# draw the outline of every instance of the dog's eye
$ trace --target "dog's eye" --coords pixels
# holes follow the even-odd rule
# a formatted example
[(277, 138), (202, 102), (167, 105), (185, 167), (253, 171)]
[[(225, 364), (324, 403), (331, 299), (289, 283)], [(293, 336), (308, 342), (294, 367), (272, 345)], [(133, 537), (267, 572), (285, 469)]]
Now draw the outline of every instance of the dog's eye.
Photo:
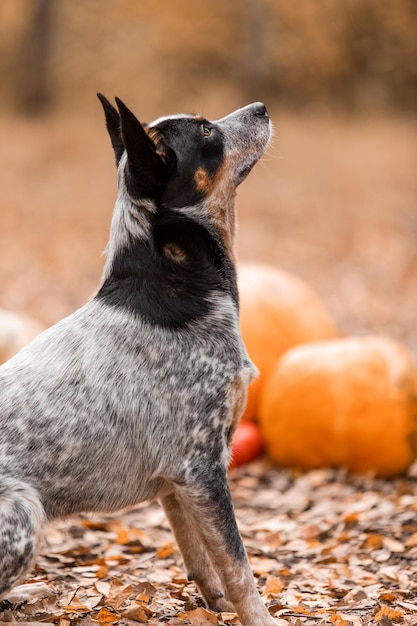
[(203, 133), (204, 137), (208, 137), (212, 134), (212, 130), (209, 126), (205, 125), (203, 125)]

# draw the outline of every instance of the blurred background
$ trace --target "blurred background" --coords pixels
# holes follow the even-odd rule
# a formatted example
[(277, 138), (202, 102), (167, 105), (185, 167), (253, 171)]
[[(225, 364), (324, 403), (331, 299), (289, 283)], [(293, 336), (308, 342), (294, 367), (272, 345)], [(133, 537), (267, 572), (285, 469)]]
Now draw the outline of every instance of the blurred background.
[(277, 0), (113, 0), (1, 0), (0, 7), (0, 280), (0, 307), (29, 314), (45, 324), (53, 323), (85, 302), (94, 292), (100, 278), (116, 187), (113, 155), (96, 91), (122, 98), (143, 122), (178, 111), (200, 113), (214, 120), (256, 99), (266, 102), (275, 126), (273, 145), (238, 193), (239, 224), (238, 259), (266, 261), (297, 274), (311, 285), (323, 299), (343, 333), (387, 333), (417, 350), (417, 3), (413, 0), (298, 0), (294, 3)]

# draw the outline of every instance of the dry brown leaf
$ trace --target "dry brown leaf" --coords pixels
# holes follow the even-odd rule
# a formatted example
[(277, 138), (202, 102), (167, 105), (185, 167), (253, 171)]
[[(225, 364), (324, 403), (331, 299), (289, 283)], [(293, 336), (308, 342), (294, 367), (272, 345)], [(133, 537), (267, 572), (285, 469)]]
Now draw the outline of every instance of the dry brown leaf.
[(96, 577), (101, 580), (104, 579), (106, 579), (108, 576), (108, 566), (106, 565), (100, 565), (96, 573)]
[(291, 576), (291, 573), (287, 566), (283, 566), (279, 571), (279, 572), (281, 575), (282, 576), (287, 577)]
[(275, 558), (254, 557), (251, 559), (251, 563), (253, 571), (256, 575), (263, 576), (278, 569), (277, 562)]
[(138, 603), (133, 603), (128, 607), (121, 612), (123, 617), (142, 623), (148, 623), (148, 616), (146, 612), (143, 607)]
[(134, 592), (134, 587), (130, 584), (123, 584), (119, 578), (114, 577), (111, 581), (111, 584), (109, 592), (106, 598), (106, 604), (107, 604), (117, 610)]
[(269, 574), (266, 581), (264, 590), (262, 595), (266, 598), (274, 598), (280, 594), (284, 588), (284, 584), (280, 578)]
[(186, 616), (193, 626), (219, 626), (219, 620), (213, 612), (201, 607), (194, 610), (186, 612)]
[(409, 536), (405, 542), (405, 546), (409, 548), (417, 547), (417, 532), (414, 532), (413, 534)]
[(138, 595), (136, 596), (136, 600), (141, 601), (147, 603), (154, 597), (157, 592), (157, 588), (149, 582), (142, 582), (137, 586)]
[(355, 626), (362, 626), (362, 621), (360, 617), (354, 615), (350, 615), (346, 613), (338, 613), (338, 614), (346, 623), (347, 624)]
[(295, 613), (305, 614), (306, 615), (311, 616), (312, 614), (311, 609), (310, 609), (303, 605), (293, 605), (295, 606), (291, 606), (291, 610)]
[(81, 601), (79, 599), (75, 594), (69, 603), (69, 604), (64, 606), (63, 609), (66, 612), (77, 612), (75, 613), (82, 612), (89, 612), (91, 609), (88, 605)]
[(11, 604), (32, 603), (48, 598), (56, 597), (56, 593), (52, 587), (44, 582), (32, 582), (27, 584), (23, 584), (13, 588), (7, 595), (7, 599)]
[(375, 616), (375, 621), (380, 621), (383, 616), (387, 617), (393, 621), (398, 622), (402, 622), (404, 615), (404, 611), (396, 609), (386, 606), (382, 606)]
[(381, 535), (377, 534), (371, 534), (366, 538), (365, 542), (364, 547), (370, 550), (379, 550), (382, 548), (383, 544), (383, 538)]
[(404, 544), (392, 538), (388, 537), (383, 537), (383, 544), (390, 552), (399, 553), (404, 552), (405, 550)]
[(120, 526), (117, 532), (117, 534), (115, 540), (116, 543), (124, 545), (129, 543), (129, 536), (128, 529), (122, 526)]
[(111, 611), (106, 607), (102, 607), (93, 619), (93, 621), (98, 622), (104, 624), (113, 624), (119, 622), (121, 618), (121, 615)]
[(162, 546), (158, 549), (156, 554), (158, 558), (163, 559), (170, 557), (174, 553), (175, 549), (175, 546), (173, 542), (171, 542), (167, 544), (163, 546)]
[(353, 512), (345, 515), (344, 520), (345, 524), (351, 525), (354, 524), (358, 523), (359, 519), (359, 513), (357, 512)]
[(333, 614), (330, 618), (330, 622), (336, 626), (347, 626), (347, 623), (345, 619), (339, 614)]
[(98, 580), (94, 582), (94, 586), (98, 592), (104, 596), (107, 596), (109, 593), (111, 585), (109, 582), (100, 580)]
[(417, 617), (417, 604), (415, 603), (408, 602), (404, 601), (398, 601), (397, 604), (401, 607), (413, 612), (413, 615), (414, 613)]
[(318, 536), (320, 533), (320, 528), (316, 525), (318, 524), (311, 523), (313, 524), (308, 524), (301, 528), (300, 530), (300, 534), (303, 539), (309, 542), (313, 540), (316, 540)]
[(381, 601), (391, 603), (397, 600), (397, 596), (393, 593), (391, 592), (382, 592), (379, 597), (379, 598)]
[(120, 614), (107, 609), (107, 607), (102, 607), (95, 617), (91, 616), (91, 620), (98, 623), (107, 625), (116, 624), (122, 619)]

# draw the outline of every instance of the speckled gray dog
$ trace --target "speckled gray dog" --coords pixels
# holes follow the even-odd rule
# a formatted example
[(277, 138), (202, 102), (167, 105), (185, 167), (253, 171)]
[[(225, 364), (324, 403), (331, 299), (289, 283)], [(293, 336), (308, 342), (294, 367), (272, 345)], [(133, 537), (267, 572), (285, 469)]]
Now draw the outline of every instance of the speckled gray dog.
[(49, 329), (0, 368), (0, 593), (2, 597), (31, 570), (47, 520), (85, 511), (111, 511), (149, 499), (159, 498), (172, 526), (190, 579), (195, 580), (208, 606), (215, 610), (236, 610), (244, 626), (271, 625), (275, 623), (259, 598), (235, 520), (227, 479), (230, 440), (244, 407), (248, 385), (255, 372), (240, 337), (234, 250), (235, 221), (234, 200), (236, 188), (264, 152), (270, 137), (270, 120), (263, 104), (251, 104), (214, 123), (201, 117), (182, 115), (164, 117), (143, 126), (118, 98), (116, 109), (99, 93), (118, 168), (118, 194), (112, 222), (103, 281), (96, 296), (87, 305)]

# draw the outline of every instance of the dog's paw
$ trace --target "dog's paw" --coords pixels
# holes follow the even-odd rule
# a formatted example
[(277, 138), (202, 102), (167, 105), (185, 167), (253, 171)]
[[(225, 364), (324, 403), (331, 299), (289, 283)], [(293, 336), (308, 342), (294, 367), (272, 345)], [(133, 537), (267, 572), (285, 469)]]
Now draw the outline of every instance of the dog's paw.
[(217, 591), (217, 597), (212, 597), (210, 598), (204, 597), (207, 607), (214, 612), (235, 612), (233, 605), (228, 601), (226, 599), (221, 591)]
[(235, 610), (232, 604), (228, 601), (227, 601), (223, 592), (220, 587), (220, 581), (213, 569), (210, 573), (210, 577), (204, 577), (199, 573), (198, 575), (193, 572), (189, 572), (187, 577), (189, 581), (194, 581), (196, 584), (202, 596), (207, 608), (215, 612), (234, 612)]

